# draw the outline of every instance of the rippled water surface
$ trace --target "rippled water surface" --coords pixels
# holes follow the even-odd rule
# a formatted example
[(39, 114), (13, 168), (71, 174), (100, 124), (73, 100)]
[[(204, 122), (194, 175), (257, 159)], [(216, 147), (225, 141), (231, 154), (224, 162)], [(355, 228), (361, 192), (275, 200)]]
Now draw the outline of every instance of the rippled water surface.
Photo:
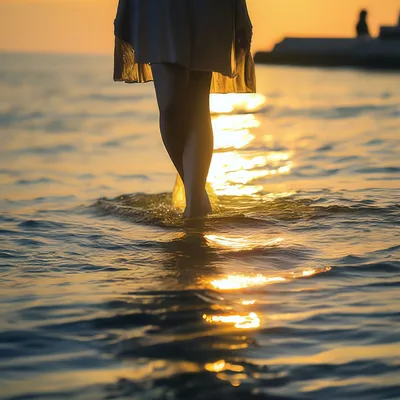
[(165, 152), (158, 134), (157, 110), (152, 85), (113, 84), (111, 57), (0, 54), (0, 316), (0, 398), (5, 399), (326, 399), (399, 399), (400, 335), (399, 331), (400, 269), (400, 75), (392, 73), (272, 67), (257, 67), (259, 94), (218, 96), (211, 98), (216, 149), (209, 177), (209, 189), (216, 213), (202, 223), (184, 223), (179, 215), (183, 192)]

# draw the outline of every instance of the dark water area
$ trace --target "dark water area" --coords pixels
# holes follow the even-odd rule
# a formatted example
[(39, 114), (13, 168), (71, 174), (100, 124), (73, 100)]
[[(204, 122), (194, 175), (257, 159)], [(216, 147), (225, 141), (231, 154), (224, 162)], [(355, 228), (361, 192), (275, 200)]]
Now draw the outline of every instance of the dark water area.
[(152, 85), (124, 85), (111, 82), (112, 59), (99, 56), (0, 54), (0, 398), (6, 400), (57, 399), (205, 399), (352, 399), (369, 400), (400, 399), (400, 290), (400, 78), (399, 74), (345, 70), (257, 67), (258, 95), (213, 96), (212, 104), (215, 150), (208, 187), (216, 213), (202, 222), (184, 222), (181, 217), (182, 190), (159, 139), (157, 110)]

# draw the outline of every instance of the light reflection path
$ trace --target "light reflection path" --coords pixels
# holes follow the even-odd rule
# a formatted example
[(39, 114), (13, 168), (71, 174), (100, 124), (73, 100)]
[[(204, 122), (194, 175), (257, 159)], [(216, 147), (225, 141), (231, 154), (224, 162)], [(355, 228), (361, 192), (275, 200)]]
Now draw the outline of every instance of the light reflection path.
[(221, 95), (217, 94), (212, 94), (210, 97), (210, 110), (212, 114), (218, 114), (238, 112), (255, 112), (261, 109), (265, 104), (267, 99), (264, 95), (260, 94), (235, 94), (225, 94)]
[(245, 115), (226, 115), (214, 117), (212, 122), (214, 133), (214, 150), (218, 150), (232, 148), (239, 149), (244, 147), (250, 143), (255, 139), (254, 135), (250, 133), (250, 129), (256, 128), (260, 127), (260, 123), (253, 114), (247, 114)]
[(206, 370), (212, 372), (220, 372), (228, 370), (230, 371), (237, 372), (242, 372), (244, 371), (244, 367), (240, 365), (236, 365), (232, 364), (229, 363), (224, 360), (218, 360), (217, 362), (211, 363), (206, 364), (205, 367)]
[[(262, 286), (273, 283), (285, 282), (293, 279), (306, 278), (322, 273), (330, 271), (332, 267), (326, 267), (324, 268), (305, 269), (299, 272), (293, 271), (280, 276), (273, 276), (269, 277), (259, 274), (255, 276), (237, 275), (228, 275), (225, 279), (214, 280), (210, 282), (211, 286), (215, 289), (226, 291), (238, 290), (248, 288)], [(228, 315), (210, 315), (204, 314), (203, 318), (207, 323), (226, 324), (232, 325), (238, 329), (255, 329), (261, 326), (261, 322), (260, 318), (256, 312), (250, 312), (237, 314), (232, 312)], [(244, 306), (250, 306), (255, 304), (257, 300), (243, 300), (239, 303)]]
[(203, 315), (203, 319), (207, 322), (214, 323), (221, 323), (234, 324), (234, 327), (240, 329), (252, 329), (260, 327), (260, 319), (255, 312), (251, 312), (246, 315), (240, 315), (218, 316), (217, 315), (211, 316)]
[[(294, 164), (292, 160), (293, 154), (289, 151), (267, 151), (268, 146), (256, 141), (265, 141), (268, 136), (266, 132), (258, 136), (256, 130), (262, 126), (255, 113), (261, 109), (267, 101), (263, 95), (252, 94), (246, 95), (241, 94), (237, 95), (212, 95), (210, 107), (212, 114), (219, 114), (213, 118), (214, 142), (214, 154), (208, 177), (208, 182), (216, 195), (235, 196), (251, 196), (259, 198), (264, 190), (263, 185), (255, 183), (256, 180), (288, 174), (292, 171)], [(207, 282), (212, 288), (223, 292), (234, 291), (276, 283), (281, 283), (300, 278), (307, 278), (331, 269), (327, 268), (312, 268), (289, 272), (276, 276), (268, 276), (261, 274), (253, 276), (237, 274), (218, 279), (214, 279)], [(203, 320), (208, 324), (216, 324), (240, 330), (253, 330), (259, 328), (261, 324), (260, 316), (253, 310), (248, 309), (256, 305), (256, 299), (239, 299), (224, 307), (224, 313), (212, 314), (203, 314)], [(259, 236), (253, 237), (228, 237), (211, 233), (203, 236), (209, 246), (232, 252), (277, 246), (285, 239), (281, 237), (267, 238)], [(235, 386), (240, 385), (241, 376), (246, 377), (242, 366), (234, 365), (223, 359), (204, 365), (204, 369), (210, 372), (214, 372), (219, 379), (228, 380)], [(218, 296), (218, 303), (221, 308), (224, 297)], [(234, 310), (234, 303), (240, 308), (240, 313)], [(280, 194), (270, 193), (271, 200)], [(225, 371), (230, 373), (235, 372), (234, 376), (226, 375)], [(261, 148), (256, 152), (254, 148)]]
[(214, 245), (220, 248), (227, 249), (233, 251), (252, 250), (258, 248), (262, 248), (275, 246), (281, 243), (284, 239), (280, 237), (268, 239), (266, 239), (263, 237), (232, 237), (228, 237), (220, 235), (207, 234), (205, 237), (206, 240), (209, 244)]
[[(293, 165), (293, 151), (266, 151), (270, 136), (265, 131), (260, 134), (257, 130), (262, 126), (255, 112), (267, 101), (264, 96), (256, 94), (230, 94), (211, 96), (211, 110), (215, 115), (212, 121), (214, 133), (214, 153), (207, 180), (208, 184), (207, 190), (210, 196), (245, 196), (260, 197), (264, 190), (264, 186), (255, 181), (262, 179), (271, 178), (292, 173)], [(184, 208), (184, 189), (178, 178), (173, 192), (174, 206), (178, 208)], [(212, 202), (213, 206), (216, 201)]]
[[(214, 154), (208, 177), (208, 181), (211, 185), (216, 194), (229, 196), (256, 195), (263, 191), (263, 185), (249, 185), (252, 181), (262, 178), (290, 173), (293, 167), (293, 163), (289, 160), (290, 154), (286, 152), (274, 152), (266, 155), (256, 154), (251, 154), (243, 155), (236, 151), (228, 151), (230, 152), (216, 153)], [(215, 133), (216, 139), (218, 141), (218, 133)]]
[(210, 283), (215, 289), (222, 290), (237, 290), (246, 288), (259, 286), (263, 286), (267, 284), (274, 283), (283, 282), (295, 279), (310, 277), (314, 275), (330, 271), (332, 267), (324, 267), (322, 268), (318, 268), (308, 269), (298, 272), (291, 272), (284, 274), (281, 276), (276, 276), (268, 277), (264, 275), (260, 274), (255, 276), (237, 275), (229, 275), (225, 278), (211, 281)]
[[(286, 151), (267, 151), (262, 143), (257, 143), (256, 147), (263, 149), (258, 151), (245, 151), (247, 147), (257, 140), (257, 135), (254, 130), (260, 128), (261, 124), (254, 113), (266, 103), (266, 98), (258, 94), (232, 94), (228, 95), (211, 95), (211, 112), (218, 115), (213, 117), (214, 143), (214, 154), (208, 177), (208, 181), (216, 195), (239, 196), (258, 196), (265, 188), (261, 185), (251, 183), (256, 180), (290, 173), (293, 167), (292, 154)], [(266, 138), (265, 133), (260, 138)]]

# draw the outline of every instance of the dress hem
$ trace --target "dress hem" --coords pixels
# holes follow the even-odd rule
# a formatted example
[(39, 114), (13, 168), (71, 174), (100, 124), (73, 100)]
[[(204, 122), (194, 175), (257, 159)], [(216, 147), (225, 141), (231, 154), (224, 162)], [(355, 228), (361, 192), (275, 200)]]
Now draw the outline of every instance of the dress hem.
[[(236, 67), (231, 76), (225, 74), (218, 71), (207, 70), (207, 72), (212, 72), (213, 75), (210, 89), (210, 93), (219, 93), (223, 94), (232, 93), (256, 93), (255, 67), (251, 53), (242, 49), (236, 49), (234, 45), (232, 51)], [(114, 74), (113, 78), (115, 82), (123, 82), (128, 84), (139, 83), (147, 83), (153, 81), (153, 78), (150, 63), (137, 62), (132, 44), (121, 39), (115, 35), (114, 70)], [(180, 63), (174, 63), (186, 67)]]

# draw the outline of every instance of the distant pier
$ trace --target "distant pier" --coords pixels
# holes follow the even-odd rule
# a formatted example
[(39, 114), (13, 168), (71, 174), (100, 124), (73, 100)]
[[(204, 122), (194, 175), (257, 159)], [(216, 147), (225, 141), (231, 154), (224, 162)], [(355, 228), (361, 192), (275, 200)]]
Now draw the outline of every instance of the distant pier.
[(313, 66), (330, 67), (353, 67), (387, 69), (400, 69), (400, 30), (396, 29), (394, 35), (388, 26), (387, 29), (381, 29), (381, 33), (382, 37), (373, 39), (374, 38), (286, 38), (277, 44), (272, 51), (263, 51), (255, 53), (255, 62), (260, 64), (281, 65)]

